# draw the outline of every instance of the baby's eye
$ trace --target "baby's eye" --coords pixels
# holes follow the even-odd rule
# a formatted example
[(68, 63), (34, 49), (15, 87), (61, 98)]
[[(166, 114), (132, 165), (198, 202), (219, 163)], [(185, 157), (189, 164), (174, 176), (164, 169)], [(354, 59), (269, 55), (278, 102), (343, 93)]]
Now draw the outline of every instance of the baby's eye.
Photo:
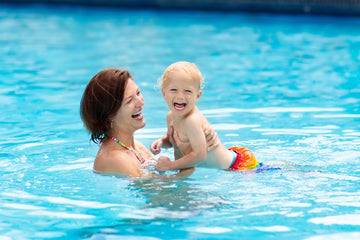
[(175, 92), (177, 90), (175, 89), (170, 89), (171, 92)]
[(192, 93), (192, 91), (190, 90), (185, 90), (186, 93)]

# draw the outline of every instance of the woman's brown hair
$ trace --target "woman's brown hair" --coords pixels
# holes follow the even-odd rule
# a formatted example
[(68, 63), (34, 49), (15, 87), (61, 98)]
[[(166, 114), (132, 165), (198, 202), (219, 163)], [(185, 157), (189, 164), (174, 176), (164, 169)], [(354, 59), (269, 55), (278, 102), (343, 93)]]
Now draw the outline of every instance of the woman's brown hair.
[(83, 122), (88, 131), (91, 133), (91, 139), (94, 143), (98, 143), (106, 139), (111, 126), (111, 118), (114, 117), (118, 110), (120, 109), (127, 81), (132, 77), (128, 71), (111, 68), (99, 72), (91, 79), (86, 88), (82, 97), (80, 105), (80, 115)]

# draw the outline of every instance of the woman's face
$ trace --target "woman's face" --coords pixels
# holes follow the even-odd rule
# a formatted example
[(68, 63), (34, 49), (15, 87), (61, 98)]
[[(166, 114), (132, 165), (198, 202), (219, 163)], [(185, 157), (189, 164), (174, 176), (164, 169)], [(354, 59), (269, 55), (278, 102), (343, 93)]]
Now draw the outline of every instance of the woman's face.
[(129, 78), (126, 85), (124, 93), (124, 97), (120, 108), (116, 114), (113, 119), (113, 129), (115, 130), (130, 131), (131, 134), (138, 129), (145, 127), (145, 120), (142, 113), (143, 108), (144, 104), (144, 100), (139, 88), (131, 78)]

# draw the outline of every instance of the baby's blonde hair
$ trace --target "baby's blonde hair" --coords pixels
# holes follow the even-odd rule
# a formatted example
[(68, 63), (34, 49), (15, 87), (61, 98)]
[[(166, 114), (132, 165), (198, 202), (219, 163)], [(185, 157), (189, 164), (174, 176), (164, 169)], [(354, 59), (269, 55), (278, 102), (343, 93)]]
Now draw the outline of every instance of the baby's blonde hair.
[(159, 85), (162, 87), (164, 87), (164, 83), (168, 80), (168, 76), (170, 72), (177, 71), (183, 71), (191, 76), (191, 78), (199, 83), (199, 89), (201, 88), (204, 81), (204, 80), (199, 69), (198, 68), (194, 63), (192, 63), (185, 61), (180, 61), (172, 64), (166, 68), (161, 78), (160, 80), (159, 78)]

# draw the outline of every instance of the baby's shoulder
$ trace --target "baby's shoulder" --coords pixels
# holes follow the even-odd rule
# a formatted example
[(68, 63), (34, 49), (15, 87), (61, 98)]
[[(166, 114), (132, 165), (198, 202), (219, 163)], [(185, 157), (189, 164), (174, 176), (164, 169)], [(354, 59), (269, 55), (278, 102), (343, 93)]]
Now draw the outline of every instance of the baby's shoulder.
[(169, 111), (166, 116), (167, 123), (168, 122), (172, 120), (172, 116), (173, 116), (171, 111)]
[(203, 126), (207, 124), (208, 122), (202, 113), (198, 110), (193, 112), (185, 119), (185, 120), (187, 124), (190, 124), (194, 126)]

